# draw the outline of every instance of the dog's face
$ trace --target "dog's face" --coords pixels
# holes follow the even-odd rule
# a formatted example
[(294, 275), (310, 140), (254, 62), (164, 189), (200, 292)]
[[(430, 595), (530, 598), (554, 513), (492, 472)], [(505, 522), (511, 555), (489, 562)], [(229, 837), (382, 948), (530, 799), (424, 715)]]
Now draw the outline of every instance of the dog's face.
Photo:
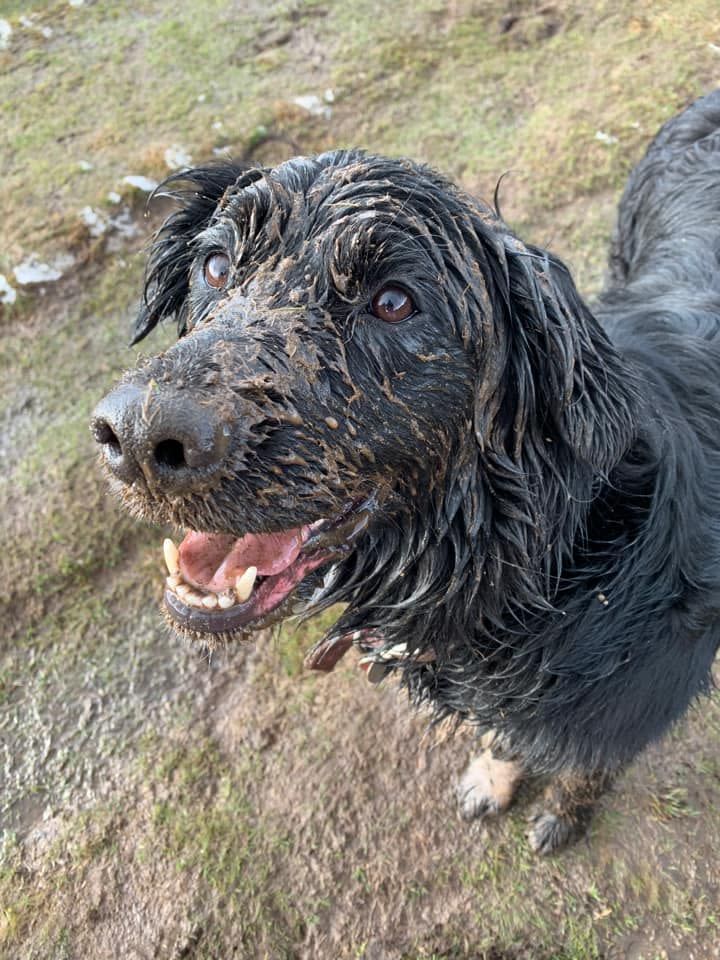
[[(177, 630), (210, 644), (274, 622), (303, 604), (326, 605), (338, 599), (351, 603), (341, 634), (362, 626), (392, 640), (387, 610), (395, 608), (394, 624), (423, 613), (444, 591), (486, 579), (517, 553), (528, 566), (546, 543), (537, 521), (557, 494), (544, 488), (543, 477), (558, 474), (558, 455), (601, 470), (623, 440), (594, 436), (595, 409), (588, 409), (584, 387), (604, 369), (605, 341), (590, 330), (571, 286), (559, 293), (552, 261), (518, 243), (494, 213), (466, 197), (431, 171), (408, 163), (343, 152), (290, 161), (272, 170), (244, 169), (230, 164), (198, 169), (172, 179), (168, 187), (181, 205), (155, 237), (135, 340), (142, 338), (164, 317), (175, 316), (180, 336), (176, 345), (130, 372), (95, 411), (94, 429), (115, 487), (136, 514), (183, 529), (179, 553), (168, 543), (167, 610)], [(553, 529), (567, 520), (568, 504), (554, 504)], [(499, 535), (506, 537), (497, 556), (487, 550)]]

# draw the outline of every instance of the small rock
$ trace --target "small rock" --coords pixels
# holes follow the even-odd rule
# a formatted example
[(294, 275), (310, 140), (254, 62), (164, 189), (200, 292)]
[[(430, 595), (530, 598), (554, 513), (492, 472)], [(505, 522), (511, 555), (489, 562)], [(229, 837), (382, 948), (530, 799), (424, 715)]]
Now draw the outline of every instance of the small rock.
[(115, 205), (120, 203), (122, 199), (121, 195), (115, 191), (108, 191), (107, 198), (108, 202)]
[(165, 162), (168, 168), (172, 170), (176, 170), (188, 167), (192, 164), (192, 157), (185, 149), (177, 145), (173, 145), (165, 150), (164, 155)]
[(158, 187), (158, 182), (150, 178), (140, 175), (128, 175), (123, 178), (123, 182), (143, 192), (150, 193)]
[(111, 229), (125, 239), (130, 239), (138, 235), (139, 230), (131, 215), (129, 208), (125, 207), (122, 211), (115, 216), (110, 218), (108, 222)]
[(12, 36), (12, 28), (9, 22), (4, 19), (0, 19), (0, 49), (7, 49), (9, 45), (11, 34)]
[(618, 143), (618, 138), (612, 135), (600, 130), (598, 130), (595, 135), (595, 139), (608, 145), (610, 145)]
[(84, 5), (85, 0), (68, 0), (69, 5), (72, 7), (80, 7)]
[(293, 98), (292, 102), (303, 109), (315, 116), (320, 116), (329, 119), (332, 114), (331, 108), (320, 99), (317, 95), (312, 94), (310, 95), (304, 95)]
[(78, 168), (83, 172), (88, 172), (94, 169), (93, 164), (89, 161), (83, 159), (78, 162)]
[(334, 103), (335, 99), (335, 95), (333, 89), (327, 88), (324, 93), (324, 99), (326, 103), (330, 104)]
[(16, 302), (17, 296), (17, 292), (11, 285), (3, 274), (0, 274), (0, 303), (2, 303), (10, 305)]
[(53, 282), (61, 278), (65, 270), (74, 264), (75, 260), (73, 256), (69, 254), (58, 255), (52, 264), (42, 263), (36, 254), (32, 253), (24, 261), (14, 268), (13, 272), (18, 283), (22, 285), (29, 285)]
[(89, 206), (85, 206), (80, 212), (80, 219), (88, 229), (90, 236), (99, 237), (106, 233), (108, 228), (108, 223), (103, 215)]

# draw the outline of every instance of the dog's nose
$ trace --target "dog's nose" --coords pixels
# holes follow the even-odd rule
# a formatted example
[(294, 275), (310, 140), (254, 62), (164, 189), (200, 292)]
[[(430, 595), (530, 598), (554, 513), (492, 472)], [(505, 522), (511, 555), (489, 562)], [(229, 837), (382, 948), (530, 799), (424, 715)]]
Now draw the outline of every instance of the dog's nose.
[(227, 451), (231, 430), (208, 405), (200, 404), (182, 391), (159, 388), (152, 380), (148, 385), (122, 384), (106, 396), (95, 409), (90, 423), (95, 440), (101, 445), (107, 466), (118, 479), (129, 485), (141, 477), (151, 486), (178, 493), (190, 492), (204, 488), (217, 472)]

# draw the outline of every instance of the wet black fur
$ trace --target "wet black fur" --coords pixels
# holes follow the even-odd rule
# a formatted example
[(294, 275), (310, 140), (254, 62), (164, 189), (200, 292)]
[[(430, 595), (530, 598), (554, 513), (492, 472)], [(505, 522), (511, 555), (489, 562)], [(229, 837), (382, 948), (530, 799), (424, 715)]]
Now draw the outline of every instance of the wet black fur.
[[(380, 509), (350, 555), (327, 571), (313, 610), (341, 601), (349, 605), (332, 633), (366, 629), (437, 656), (436, 662), (395, 665), (414, 699), (500, 732), (532, 771), (614, 771), (662, 734), (708, 686), (720, 634), (720, 93), (699, 101), (664, 127), (631, 177), (621, 204), (608, 287), (591, 310), (581, 299), (564, 264), (543, 250), (521, 243), (497, 215), (425, 167), (349, 151), (293, 160), (271, 171), (216, 164), (177, 175), (164, 188), (181, 203), (154, 241), (135, 339), (143, 338), (161, 319), (175, 315), (182, 339), (156, 363), (166, 379), (196, 377), (204, 402), (252, 404), (255, 435), (238, 433), (224, 486), (178, 503), (153, 501), (146, 513), (205, 530), (273, 530), (316, 519), (379, 490)], [(387, 280), (404, 285), (418, 304), (417, 315), (397, 326), (385, 325), (367, 310), (372, 294)], [(204, 258), (216, 249), (229, 250), (236, 267), (228, 296), (208, 291), (197, 275)], [(215, 365), (221, 384), (203, 373), (219, 341), (233, 356)], [(328, 415), (341, 425), (328, 431)]]

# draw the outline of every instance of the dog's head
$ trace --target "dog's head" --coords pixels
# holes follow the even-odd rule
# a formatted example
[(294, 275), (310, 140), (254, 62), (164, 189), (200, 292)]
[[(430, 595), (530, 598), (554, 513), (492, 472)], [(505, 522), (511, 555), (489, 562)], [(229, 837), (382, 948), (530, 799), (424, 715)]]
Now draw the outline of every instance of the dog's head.
[(96, 409), (92, 426), (114, 486), (135, 513), (186, 530), (178, 552), (168, 543), (167, 609), (177, 630), (209, 644), (240, 635), (299, 610), (318, 609), (342, 600), (347, 607), (317, 663), (328, 664), (351, 640), (382, 649), (409, 637), (420, 657), (444, 634), (466, 635), (513, 612), (546, 604), (594, 483), (617, 463), (632, 434), (632, 402), (618, 358), (558, 260), (515, 239), (498, 215), (423, 166), (342, 151), (288, 161), (273, 169), (251, 169), (228, 163), (191, 170), (170, 178), (163, 190), (180, 204), (155, 237), (134, 341), (142, 339), (164, 318), (175, 317), (180, 338), (170, 349), (131, 370)]

